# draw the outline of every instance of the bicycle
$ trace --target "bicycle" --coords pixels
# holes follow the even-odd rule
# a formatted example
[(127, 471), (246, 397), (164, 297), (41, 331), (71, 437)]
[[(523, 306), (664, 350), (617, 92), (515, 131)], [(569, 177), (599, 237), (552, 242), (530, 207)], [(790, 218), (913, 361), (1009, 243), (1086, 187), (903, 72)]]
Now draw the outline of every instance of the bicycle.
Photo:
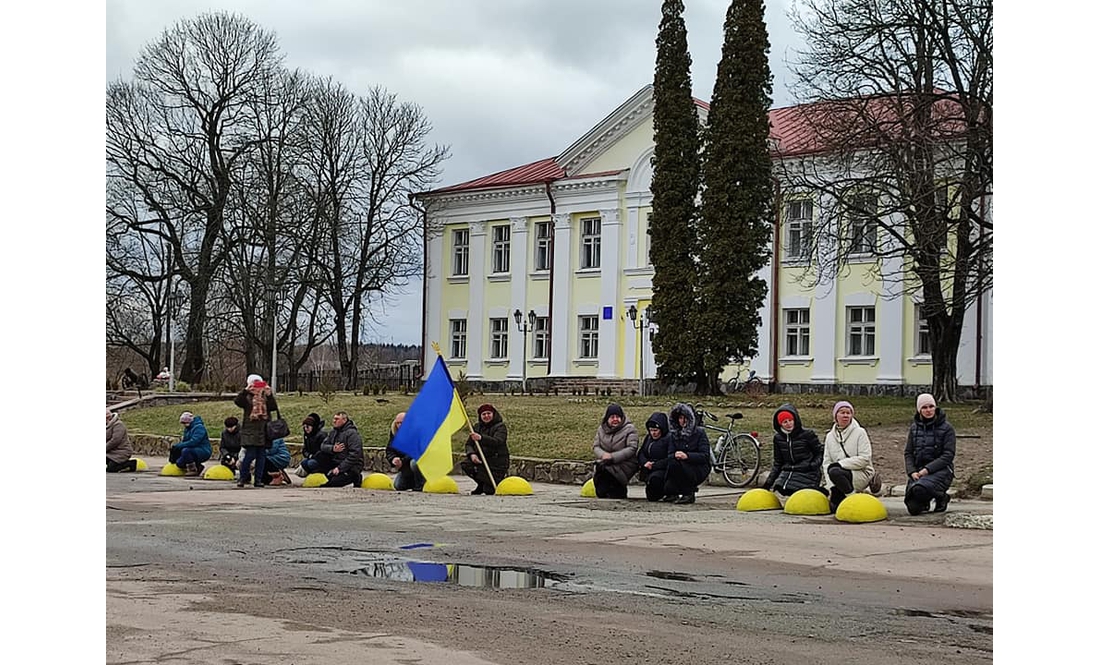
[(703, 428), (720, 433), (711, 451), (711, 459), (714, 470), (722, 475), (726, 483), (732, 487), (739, 488), (751, 484), (760, 471), (761, 455), (761, 446), (755, 432), (738, 432), (733, 430), (738, 419), (744, 418), (742, 413), (725, 414), (731, 420), (726, 428), (707, 424), (705, 418), (717, 423), (718, 417), (702, 408), (702, 403), (693, 406), (696, 416), (696, 420)]
[(767, 393), (767, 386), (757, 375), (756, 370), (749, 370), (748, 378), (742, 382), (741, 377), (742, 369), (738, 368), (735, 376), (726, 383), (726, 395), (743, 392), (752, 397), (760, 397)]

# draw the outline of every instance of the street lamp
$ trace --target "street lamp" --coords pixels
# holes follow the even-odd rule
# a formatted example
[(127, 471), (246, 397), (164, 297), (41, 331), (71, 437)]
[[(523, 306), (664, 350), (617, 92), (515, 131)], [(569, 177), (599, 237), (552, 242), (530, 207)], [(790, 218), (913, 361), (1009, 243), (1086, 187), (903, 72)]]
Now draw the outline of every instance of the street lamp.
[(184, 298), (183, 294), (177, 290), (169, 296), (168, 326), (168, 330), (170, 338), (169, 392), (175, 392), (175, 372), (174, 368), (175, 352), (175, 337), (172, 324), (173, 322), (174, 313), (179, 311), (182, 306)]
[(273, 319), (272, 332), (272, 361), (270, 383), (272, 392), (276, 393), (277, 359), (277, 303), (286, 298), (287, 290), (284, 286), (283, 288), (273, 288), (272, 293), (272, 315)]
[(647, 306), (643, 313), (641, 321), (638, 317), (638, 308), (633, 304), (627, 309), (627, 314), (632, 326), (639, 331), (639, 361), (640, 365), (639, 396), (645, 396), (645, 369), (644, 336), (643, 331), (648, 328), (651, 320), (651, 307)]
[(527, 322), (524, 321), (522, 312), (518, 308), (514, 311), (513, 316), (518, 328), (523, 334), (523, 362), (522, 369), (523, 393), (527, 394), (527, 336), (529, 332), (533, 331), (536, 321), (536, 314), (533, 309), (528, 312), (527, 317)]

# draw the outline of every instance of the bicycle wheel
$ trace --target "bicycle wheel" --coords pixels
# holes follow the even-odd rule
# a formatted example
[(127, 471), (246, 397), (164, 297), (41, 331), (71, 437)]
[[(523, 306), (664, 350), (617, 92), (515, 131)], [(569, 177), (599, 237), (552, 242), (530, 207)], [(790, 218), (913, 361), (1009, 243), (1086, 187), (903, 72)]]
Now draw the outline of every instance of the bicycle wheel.
[(767, 387), (759, 378), (754, 378), (748, 382), (745, 388), (746, 394), (752, 397), (760, 397), (767, 393)]
[(751, 483), (758, 474), (760, 466), (760, 446), (756, 439), (750, 435), (742, 433), (735, 436), (732, 441), (726, 443), (718, 458), (716, 468), (730, 487), (743, 487)]

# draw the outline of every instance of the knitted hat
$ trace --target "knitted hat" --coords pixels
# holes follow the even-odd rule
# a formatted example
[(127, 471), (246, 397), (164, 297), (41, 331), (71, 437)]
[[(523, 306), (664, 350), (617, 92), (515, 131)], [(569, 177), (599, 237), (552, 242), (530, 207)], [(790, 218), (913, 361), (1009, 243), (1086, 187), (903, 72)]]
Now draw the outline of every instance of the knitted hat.
[(250, 386), (258, 382), (264, 382), (261, 376), (257, 374), (249, 374), (246, 380), (246, 386)]
[(794, 416), (791, 412), (784, 410), (780, 410), (776, 415), (776, 421), (781, 424), (787, 420), (794, 421)]
[(916, 401), (918, 410), (926, 405), (936, 406), (936, 402), (933, 396), (927, 393), (923, 393), (918, 396)]
[(311, 413), (303, 419), (302, 424), (303, 425), (309, 424), (314, 430), (320, 429), (322, 422), (321, 417), (316, 413)]
[(194, 417), (192, 413), (187, 410), (180, 415), (179, 422), (183, 424), (190, 424), (193, 420)]
[(841, 408), (847, 408), (852, 411), (852, 415), (854, 415), (854, 408), (851, 403), (847, 401), (841, 400), (836, 403), (833, 408), (833, 417), (834, 421), (838, 412)]
[(239, 425), (239, 419), (233, 416), (229, 416), (224, 421), (224, 426), (227, 428), (234, 427)]
[(477, 412), (479, 416), (486, 411), (490, 411), (496, 415), (496, 410), (494, 406), (488, 403), (485, 403), (478, 407)]

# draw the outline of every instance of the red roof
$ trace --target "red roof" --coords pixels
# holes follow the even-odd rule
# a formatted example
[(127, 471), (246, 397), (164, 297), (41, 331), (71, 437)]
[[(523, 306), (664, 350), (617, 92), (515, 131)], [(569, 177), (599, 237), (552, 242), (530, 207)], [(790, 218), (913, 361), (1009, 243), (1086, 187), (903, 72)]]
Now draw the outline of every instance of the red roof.
[(565, 177), (565, 171), (556, 163), (555, 158), (551, 157), (465, 182), (434, 190), (430, 193), (443, 193), (456, 191), (486, 188), (505, 187), (550, 182)]

